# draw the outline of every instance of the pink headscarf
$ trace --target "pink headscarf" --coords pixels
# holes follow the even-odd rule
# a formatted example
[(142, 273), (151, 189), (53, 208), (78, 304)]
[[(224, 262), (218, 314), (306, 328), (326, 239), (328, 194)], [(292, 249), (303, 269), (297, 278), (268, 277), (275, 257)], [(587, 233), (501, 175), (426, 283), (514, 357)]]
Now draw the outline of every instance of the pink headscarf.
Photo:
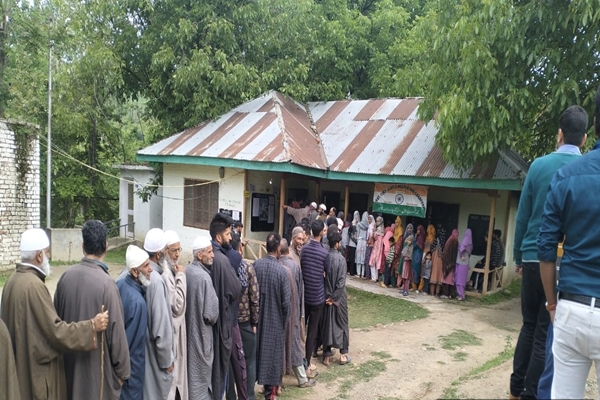
[(386, 256), (390, 248), (389, 238), (394, 236), (395, 226), (393, 223), (390, 227), (386, 228), (386, 233), (383, 238), (384, 254)]

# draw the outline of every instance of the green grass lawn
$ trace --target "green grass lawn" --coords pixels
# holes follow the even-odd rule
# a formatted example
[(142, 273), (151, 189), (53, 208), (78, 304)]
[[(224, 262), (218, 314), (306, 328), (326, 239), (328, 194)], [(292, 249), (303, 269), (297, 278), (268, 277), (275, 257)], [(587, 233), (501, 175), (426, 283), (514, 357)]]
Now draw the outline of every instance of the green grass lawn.
[(126, 246), (123, 246), (123, 247), (116, 249), (108, 251), (105, 257), (104, 261), (108, 263), (118, 264), (123, 265), (125, 265)]
[(349, 322), (350, 328), (365, 328), (381, 324), (388, 324), (394, 322), (415, 320), (427, 317), (429, 313), (426, 309), (414, 303), (388, 296), (375, 294), (349, 287), (347, 287), (349, 315)]

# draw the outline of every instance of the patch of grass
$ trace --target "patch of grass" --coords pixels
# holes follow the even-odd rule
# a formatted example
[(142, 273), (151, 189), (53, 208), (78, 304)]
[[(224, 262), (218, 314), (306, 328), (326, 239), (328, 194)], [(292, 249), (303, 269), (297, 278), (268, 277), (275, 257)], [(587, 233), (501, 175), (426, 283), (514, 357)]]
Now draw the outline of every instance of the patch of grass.
[(464, 352), (457, 352), (453, 354), (453, 359), (458, 362), (465, 361), (468, 355), (468, 353)]
[(445, 336), (440, 336), (440, 340), (442, 345), (442, 348), (448, 350), (454, 350), (458, 347), (469, 346), (477, 346), (482, 344), (482, 340), (470, 333), (466, 331), (462, 330), (455, 330), (455, 331)]
[[(283, 398), (289, 400), (299, 400), (309, 398), (313, 398), (313, 388), (303, 389), (299, 388), (296, 384), (291, 386), (286, 386), (282, 394), (282, 396), (278, 396), (278, 398)], [(264, 394), (260, 394), (256, 391), (255, 398), (260, 399), (264, 398)]]
[(455, 399), (459, 398), (458, 393), (458, 386), (467, 381), (480, 378), (483, 373), (503, 364), (513, 358), (514, 354), (514, 347), (512, 347), (512, 340), (510, 336), (506, 336), (506, 340), (505, 349), (497, 356), (489, 360), (482, 365), (474, 368), (466, 374), (463, 375), (451, 382), (450, 386), (444, 390), (441, 399)]
[(126, 248), (124, 245), (123, 247), (116, 249), (108, 251), (104, 259), (105, 262), (114, 264), (125, 265), (125, 260)]
[(56, 261), (50, 261), (50, 265), (53, 267), (70, 265), (74, 265), (78, 263), (76, 262)]
[(349, 320), (350, 328), (360, 328), (371, 327), (380, 324), (388, 324), (393, 322), (406, 321), (410, 321), (427, 317), (430, 311), (414, 303), (388, 296), (376, 294), (349, 287), (347, 287), (348, 298)]
[(437, 361), (438, 364), (442, 365), (446, 365), (446, 362), (442, 361)]
[[(351, 390), (356, 383), (363, 382), (367, 382), (376, 377), (386, 370), (386, 363), (378, 359), (373, 359), (360, 364), (356, 364), (352, 363), (341, 366), (337, 363), (333, 363), (324, 371), (319, 374), (318, 379), (319, 383), (326, 383), (329, 388), (333, 383), (338, 383), (337, 393), (335, 395), (336, 399), (347, 399)], [(378, 358), (382, 358), (387, 359), (390, 353), (384, 352), (373, 352), (372, 355)]]
[(520, 296), (521, 290), (521, 280), (519, 279), (514, 281), (500, 291), (487, 296), (483, 296), (478, 298), (470, 296), (466, 296), (466, 301), (472, 304), (485, 305), (492, 305), (500, 303)]
[(390, 353), (385, 351), (380, 351), (376, 352), (372, 352), (371, 355), (376, 358), (384, 360), (387, 359), (391, 359), (392, 357)]
[(0, 272), (0, 287), (3, 287), (6, 282), (13, 272), (12, 268), (11, 270), (1, 271)]

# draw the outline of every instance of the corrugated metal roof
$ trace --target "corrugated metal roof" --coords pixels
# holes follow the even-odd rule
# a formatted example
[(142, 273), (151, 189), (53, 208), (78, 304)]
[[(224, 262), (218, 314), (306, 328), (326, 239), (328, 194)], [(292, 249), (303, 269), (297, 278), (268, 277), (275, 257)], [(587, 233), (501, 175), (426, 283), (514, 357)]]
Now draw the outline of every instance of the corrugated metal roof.
[(435, 145), (435, 137), (438, 131), (433, 120), (426, 123), (416, 118), (420, 98), (394, 99), (350, 100), (309, 103), (306, 107), (275, 91), (271, 91), (265, 95), (241, 105), (213, 121), (209, 121), (168, 138), (140, 151), (140, 155), (171, 155), (219, 158), (278, 163), (291, 163), (312, 168), (340, 172), (379, 175), (414, 176), (454, 179), (509, 180), (522, 180), (528, 168), (527, 164), (513, 151), (500, 152), (490, 163), (476, 165), (462, 174), (442, 159), (442, 151)]

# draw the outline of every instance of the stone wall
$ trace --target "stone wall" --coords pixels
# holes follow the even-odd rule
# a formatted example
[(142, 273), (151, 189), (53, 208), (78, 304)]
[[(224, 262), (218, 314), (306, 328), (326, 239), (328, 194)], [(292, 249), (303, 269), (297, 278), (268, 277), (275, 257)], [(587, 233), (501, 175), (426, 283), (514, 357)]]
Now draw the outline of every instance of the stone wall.
[(38, 133), (39, 129), (32, 125), (15, 123), (0, 119), (0, 271), (13, 268), (20, 259), (19, 245), (21, 233), (26, 229), (40, 226), (40, 158)]

